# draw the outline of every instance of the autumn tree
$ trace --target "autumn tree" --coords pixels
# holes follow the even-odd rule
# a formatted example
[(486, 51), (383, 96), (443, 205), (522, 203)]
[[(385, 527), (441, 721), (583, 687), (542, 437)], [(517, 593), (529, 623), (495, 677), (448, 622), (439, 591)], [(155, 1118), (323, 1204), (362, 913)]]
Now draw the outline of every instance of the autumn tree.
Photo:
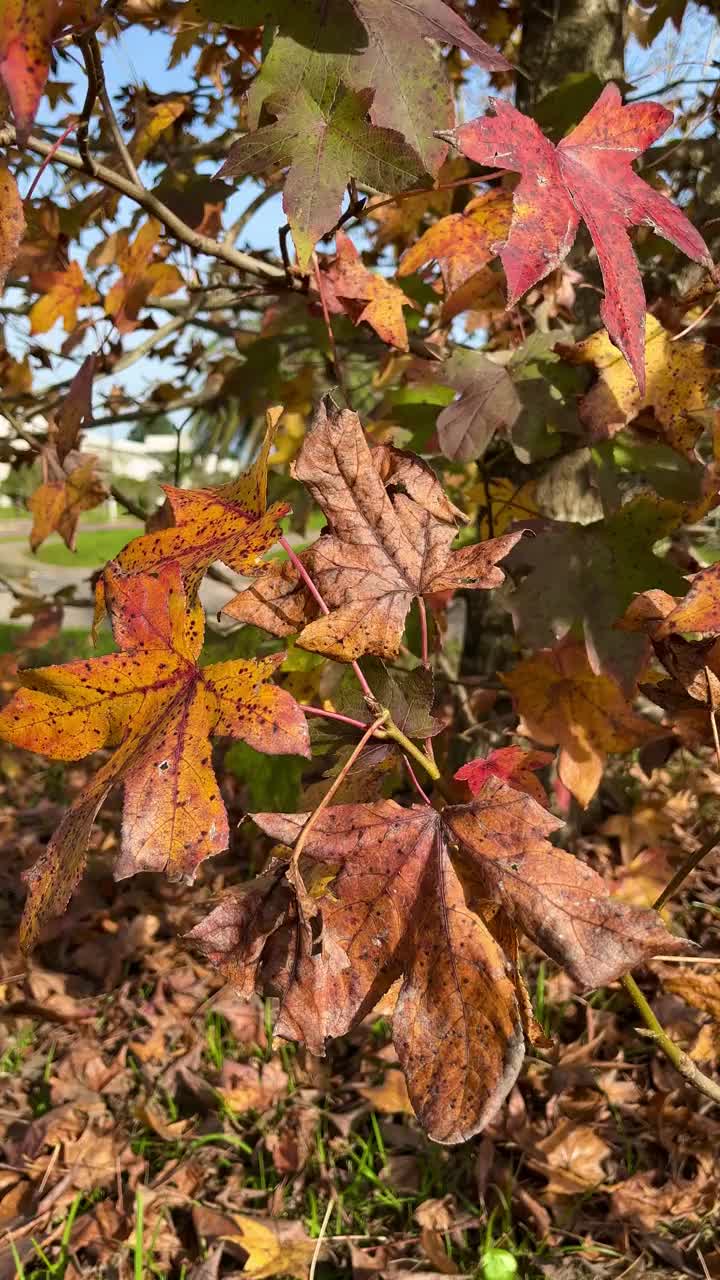
[[(708, 178), (716, 86), (692, 65), (664, 82), (623, 62), (629, 40), (644, 48), (685, 17), (685, 0), (629, 8), (612, 0), (560, 0), (552, 13), (533, 3), (426, 0), (189, 0), (9, 1), (0, 35), (5, 157), (0, 174), (4, 459), (19, 475), (34, 467), (32, 550), (55, 531), (73, 549), (80, 517), (108, 496), (145, 520), (145, 508), (97, 465), (92, 433), (108, 425), (140, 435), (169, 422), (179, 435), (175, 481), (146, 526), (93, 580), (95, 636), (112, 631), (114, 652), (24, 671), (0, 715), (5, 741), (64, 762), (99, 754), (27, 880), (22, 946), (36, 946), (49, 919), (65, 911), (84, 872), (91, 828), (112, 786), (125, 787), (116, 878), (150, 870), (192, 883), (204, 860), (227, 849), (231, 835), (221, 785), (230, 740), (244, 744), (239, 771), (249, 802), (262, 775), (271, 801), (239, 837), (262, 848), (265, 864), (195, 925), (189, 937), (241, 993), (276, 997), (276, 1031), (320, 1055), (383, 1001), (418, 1119), (437, 1142), (463, 1142), (495, 1116), (521, 1070), (526, 1042), (547, 1049), (524, 977), (542, 952), (584, 990), (620, 980), (659, 1046), (684, 1076), (717, 1101), (720, 1088), (665, 1035), (631, 972), (653, 956), (693, 949), (656, 911), (715, 843), (702, 844), (656, 902), (627, 905), (573, 848), (609, 778), (687, 752), (720, 763), (720, 576), (710, 561), (720, 493), (714, 184)], [(111, 54), (125, 40), (142, 49), (141, 79), (118, 84)], [(220, 623), (202, 607), (209, 578), (228, 586)], [(180, 487), (180, 436), (188, 441), (199, 483)], [(231, 465), (224, 484), (202, 467), (209, 454)], [(202, 660), (206, 630), (223, 649), (220, 660)], [(691, 20), (715, 23), (715, 6), (707, 3)]]

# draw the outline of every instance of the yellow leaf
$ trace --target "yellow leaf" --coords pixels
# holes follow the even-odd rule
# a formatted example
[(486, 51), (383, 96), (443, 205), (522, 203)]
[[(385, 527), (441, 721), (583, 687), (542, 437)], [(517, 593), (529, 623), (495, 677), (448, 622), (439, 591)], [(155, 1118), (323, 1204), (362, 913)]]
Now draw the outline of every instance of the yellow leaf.
[(613, 345), (604, 329), (574, 346), (562, 349), (565, 357), (575, 364), (594, 364), (598, 372), (598, 380), (580, 403), (579, 415), (595, 439), (610, 438), (645, 410), (653, 410), (657, 426), (643, 418), (643, 426), (653, 426), (669, 446), (688, 457), (694, 457), (694, 446), (703, 428), (699, 415), (710, 408), (710, 390), (718, 385), (718, 368), (710, 346), (699, 340), (675, 340), (650, 313), (646, 319), (645, 358), (647, 385), (645, 395), (641, 394), (634, 375), (621, 352)]
[(257, 1280), (281, 1275), (296, 1277), (300, 1280), (305, 1280), (315, 1249), (315, 1242), (306, 1235), (300, 1223), (268, 1219), (262, 1220), (235, 1214), (232, 1218), (239, 1229), (238, 1233), (224, 1238), (240, 1245), (248, 1254), (242, 1274)]
[(48, 332), (52, 328), (58, 319), (62, 319), (66, 332), (71, 332), (76, 325), (78, 308), (82, 306), (88, 306), (98, 301), (98, 296), (94, 288), (85, 282), (79, 263), (73, 260), (64, 272), (43, 272), (34, 281), (47, 291), (32, 307), (30, 313), (31, 330), (32, 334)]

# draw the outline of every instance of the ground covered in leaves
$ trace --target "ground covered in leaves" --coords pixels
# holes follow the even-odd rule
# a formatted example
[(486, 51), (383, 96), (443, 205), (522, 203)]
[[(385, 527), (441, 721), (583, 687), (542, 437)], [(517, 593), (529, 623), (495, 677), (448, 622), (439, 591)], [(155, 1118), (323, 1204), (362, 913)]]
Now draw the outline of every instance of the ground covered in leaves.
[[(679, 1078), (635, 1028), (637, 1015), (619, 984), (581, 999), (564, 977), (526, 943), (525, 971), (548, 1046), (533, 1049), (499, 1121), (470, 1143), (447, 1149), (424, 1138), (412, 1114), (390, 1040), (389, 1009), (380, 1009), (320, 1060), (272, 1038), (272, 1002), (242, 1002), (180, 941), (223, 888), (258, 872), (270, 843), (249, 824), (236, 827), (247, 801), (241, 784), (227, 771), (222, 782), (233, 834), (230, 852), (206, 864), (192, 890), (147, 873), (115, 885), (110, 870), (120, 828), (117, 799), (94, 831), (91, 869), (65, 918), (56, 922), (29, 963), (17, 948), (21, 870), (32, 862), (59, 821), (66, 785), (74, 791), (84, 782), (84, 766), (45, 765), (9, 753), (3, 758), (0, 983), (0, 1278), (164, 1276), (196, 1280), (230, 1276), (352, 1276), (354, 1280), (412, 1275), (597, 1277), (694, 1275), (720, 1277), (718, 1160), (720, 1113)], [(578, 831), (576, 848), (626, 901), (645, 906), (720, 817), (717, 778), (681, 756), (647, 782), (636, 765), (606, 777), (590, 837)], [(707, 1070), (720, 1056), (720, 966), (704, 960), (656, 961), (642, 975), (642, 986), (665, 1025)], [(705, 956), (719, 952), (720, 878), (717, 857), (710, 857), (670, 909), (673, 926), (698, 940)]]

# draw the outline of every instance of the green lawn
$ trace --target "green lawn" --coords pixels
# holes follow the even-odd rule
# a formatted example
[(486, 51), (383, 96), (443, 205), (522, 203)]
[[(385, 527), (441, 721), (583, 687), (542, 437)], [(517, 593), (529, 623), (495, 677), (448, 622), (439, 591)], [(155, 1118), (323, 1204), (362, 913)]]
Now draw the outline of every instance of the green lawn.
[(127, 528), (121, 529), (108, 528), (78, 533), (75, 552), (69, 551), (60, 539), (54, 535), (38, 550), (35, 558), (42, 563), (59, 566), (81, 567), (94, 568), (99, 567), (115, 556), (135, 535), (135, 531)]

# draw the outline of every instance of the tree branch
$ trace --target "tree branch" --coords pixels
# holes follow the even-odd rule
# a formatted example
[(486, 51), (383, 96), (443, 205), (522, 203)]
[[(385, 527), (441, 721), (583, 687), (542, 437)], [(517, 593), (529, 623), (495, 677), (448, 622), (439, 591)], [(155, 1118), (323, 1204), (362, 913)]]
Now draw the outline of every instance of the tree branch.
[[(292, 281), (287, 282), (283, 269), (254, 256), (247, 254), (192, 229), (167, 206), (149, 191), (103, 165), (95, 163), (92, 177), (97, 181), (128, 197), (163, 224), (167, 232), (195, 251), (224, 262), (239, 271), (259, 277), (282, 289), (293, 288)], [(88, 177), (86, 165), (82, 157), (63, 148), (54, 151), (53, 160)], [(27, 141), (27, 148), (43, 156), (49, 156), (53, 149), (52, 145), (31, 134)], [(15, 140), (15, 129), (8, 126), (0, 130), (0, 145), (8, 145)]]

